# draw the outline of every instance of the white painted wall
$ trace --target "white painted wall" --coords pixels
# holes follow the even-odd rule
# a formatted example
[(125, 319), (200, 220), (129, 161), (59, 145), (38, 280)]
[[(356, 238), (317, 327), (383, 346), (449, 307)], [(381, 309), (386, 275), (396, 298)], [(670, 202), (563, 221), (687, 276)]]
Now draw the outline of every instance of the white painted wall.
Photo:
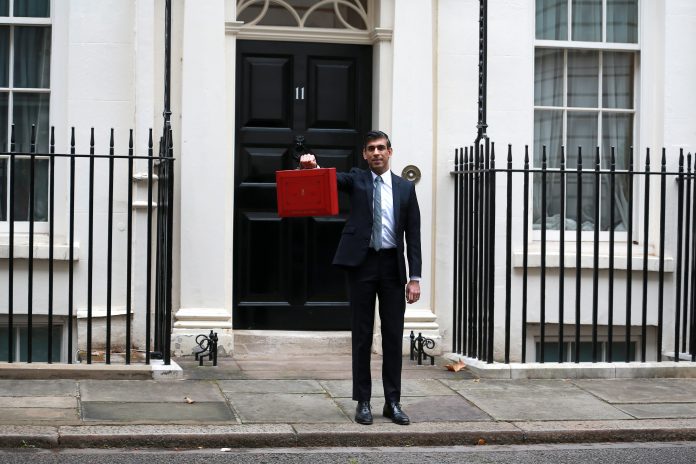
[[(453, 160), (455, 147), (471, 144), (476, 134), (478, 0), (401, 0), (383, 3), (381, 27), (393, 27), (393, 39), (375, 44), (375, 83), (380, 93), (389, 92), (375, 107), (375, 121), (392, 135), (394, 146), (393, 170), (398, 173), (409, 163), (420, 168), (423, 176), (417, 187), (421, 207), (424, 261), (421, 301), (408, 311), (435, 312), (445, 350), (452, 345)], [(234, 0), (188, 0), (173, 4), (172, 106), (177, 166), (176, 191), (174, 309), (182, 321), (196, 319), (222, 329), (230, 327), (232, 275), (232, 215), (235, 36), (225, 33), (225, 20), (234, 20)], [(58, 151), (66, 151), (68, 127), (76, 126), (78, 152), (88, 152), (88, 128), (97, 127), (97, 152), (105, 152), (110, 126), (116, 129), (117, 151), (126, 149), (127, 129), (135, 128), (137, 153), (144, 154), (148, 127), (155, 126), (156, 141), (161, 129), (163, 0), (154, 3), (78, 0), (55, 3), (51, 119), (57, 130)], [(641, 149), (667, 146), (669, 169), (675, 169), (679, 146), (693, 152), (696, 141), (696, 88), (693, 84), (696, 56), (690, 34), (696, 24), (696, 6), (691, 0), (671, 0), (667, 2), (641, 2), (641, 38), (637, 144)], [(513, 164), (521, 167), (524, 146), (533, 142), (534, 0), (489, 1), (488, 113), (489, 135), (496, 143), (498, 167), (504, 165), (506, 144), (514, 145)], [(501, 357), (505, 286), (504, 275), (504, 183), (498, 182), (498, 224), (496, 236), (496, 357)], [(105, 256), (106, 212), (101, 206), (95, 214), (94, 305), (104, 305), (106, 274)], [(76, 266), (75, 308), (85, 308), (87, 229), (83, 224), (76, 232), (80, 260)], [(59, 165), (56, 232), (64, 245), (67, 232), (67, 166)], [(514, 269), (511, 290), (514, 305), (512, 357), (517, 360), (520, 350), (521, 269)], [(46, 261), (36, 264), (35, 312), (43, 313), (46, 307)], [(67, 265), (56, 264), (56, 313), (66, 314)], [(114, 239), (117, 250), (125, 250), (125, 205), (122, 200), (115, 205)], [(547, 321), (556, 322), (557, 269), (550, 269), (547, 284)], [(539, 321), (538, 268), (530, 271), (529, 322)], [(574, 323), (574, 273), (566, 272), (565, 323)], [(144, 269), (135, 270), (134, 309), (142, 313), (145, 288)], [(592, 296), (592, 271), (587, 269), (582, 280), (583, 323), (589, 323), (587, 308)], [(648, 323), (656, 322), (656, 272), (649, 273)], [(641, 274), (634, 273), (632, 323), (640, 323)], [(670, 328), (674, 291), (670, 272), (665, 285), (665, 325)], [(607, 322), (606, 271), (600, 273), (599, 322)], [(78, 185), (78, 217), (84, 225), (87, 212), (86, 183)], [(617, 271), (615, 309), (625, 306), (624, 274)], [(121, 253), (114, 262), (115, 285), (124, 285), (125, 254)], [(105, 201), (106, 171), (98, 168), (95, 192), (99, 202)], [(18, 281), (15, 293), (17, 308), (26, 307), (26, 288)], [(144, 209), (135, 212), (135, 235), (145, 230)], [(513, 209), (513, 227), (520, 231), (522, 220), (521, 207)], [(522, 235), (513, 235), (512, 250), (519, 255), (522, 248)], [(674, 256), (674, 236), (667, 236), (666, 255)], [(134, 244), (141, 263), (145, 243), (140, 239)], [(142, 182), (136, 189), (136, 198), (145, 200), (146, 191)], [(518, 182), (512, 195), (518, 203), (523, 195)], [(125, 198), (124, 181), (117, 186), (116, 195)], [(675, 205), (669, 205), (667, 221), (674, 220)], [(623, 311), (616, 312), (615, 323), (623, 324)], [(6, 288), (0, 285), (0, 301), (6, 301)], [(671, 330), (665, 329), (665, 344), (671, 341)], [(84, 180), (87, 171), (81, 166), (77, 174)], [(658, 229), (650, 230), (652, 246)], [(121, 296), (112, 305), (124, 307)], [(121, 167), (116, 174), (121, 179), (126, 175)], [(635, 259), (634, 269), (639, 269), (642, 261)], [(1, 270), (0, 282), (8, 276)], [(143, 330), (141, 317), (137, 330)]]
[(400, 175), (403, 168), (407, 165), (415, 165), (420, 169), (423, 175), (416, 188), (421, 214), (421, 244), (423, 252), (423, 272), (421, 284), (421, 298), (419, 302), (409, 306), (407, 312), (413, 309), (430, 309), (432, 292), (431, 246), (433, 229), (434, 199), (434, 190), (432, 173), (434, 132), (433, 101), (434, 90), (433, 81), (434, 39), (432, 26), (433, 22), (433, 5), (431, 0), (402, 0), (395, 3), (393, 49), (393, 70), (391, 138), (394, 152), (391, 163), (392, 171)]

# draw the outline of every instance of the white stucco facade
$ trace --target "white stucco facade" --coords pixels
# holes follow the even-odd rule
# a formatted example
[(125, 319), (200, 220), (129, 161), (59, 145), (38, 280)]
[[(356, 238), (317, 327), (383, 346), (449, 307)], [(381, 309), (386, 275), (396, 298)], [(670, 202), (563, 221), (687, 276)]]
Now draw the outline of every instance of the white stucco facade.
[[(436, 338), (440, 351), (451, 351), (452, 341), (454, 148), (470, 145), (476, 136), (478, 68), (478, 0), (369, 0), (370, 25), (365, 34), (346, 34), (329, 31), (301, 31), (282, 28), (260, 32), (237, 21), (235, 0), (174, 0), (172, 19), (172, 120), (176, 163), (174, 232), (173, 349), (176, 354), (190, 354), (194, 336), (212, 329), (218, 331), (225, 354), (236, 350), (233, 326), (234, 181), (236, 45), (239, 39), (369, 43), (373, 48), (373, 93), (372, 126), (390, 133), (394, 148), (392, 170), (399, 174), (406, 165), (415, 165), (423, 173), (417, 187), (422, 219), (423, 274), (421, 300), (406, 310), (406, 337), (411, 329)], [(163, 0), (153, 2), (72, 0), (52, 2), (51, 124), (56, 127), (58, 152), (69, 151), (69, 127), (77, 127), (78, 152), (87, 152), (90, 127), (97, 128), (97, 145), (103, 151), (108, 145), (108, 128), (114, 127), (121, 150), (127, 148), (127, 130), (134, 129), (136, 153), (147, 153), (147, 129), (161, 134), (163, 99)], [(675, 171), (679, 148), (696, 151), (696, 47), (691, 36), (696, 25), (696, 4), (690, 0), (640, 0), (634, 138), (638, 153), (666, 147), (668, 167)], [(488, 7), (488, 135), (496, 144), (498, 162), (503, 165), (505, 146), (513, 145), (513, 165), (522, 165), (523, 147), (534, 143), (535, 0), (490, 1)], [(63, 257), (67, 251), (67, 164), (57, 165), (55, 234)], [(672, 323), (675, 240), (670, 235), (666, 241), (665, 327)], [(496, 279), (496, 360), (502, 357), (505, 279)], [(533, 352), (535, 331), (530, 327), (527, 340), (521, 340), (520, 318), (512, 317), (511, 358), (518, 359), (522, 342)], [(73, 246), (79, 256), (74, 278), (85, 286), (86, 229), (78, 229)], [(515, 235), (512, 242), (514, 265), (511, 293), (513, 301), (521, 299), (519, 261), (523, 237)], [(124, 220), (127, 205), (121, 201), (115, 204), (114, 247), (125, 248)], [(94, 281), (105, 281), (104, 246), (95, 239)], [(496, 270), (505, 270), (505, 228), (496, 229)], [(530, 232), (530, 280), (538, 276), (538, 236)], [(134, 269), (133, 301), (144, 301), (145, 270)], [(537, 286), (530, 286), (528, 323), (539, 322)], [(648, 324), (656, 324), (656, 280), (651, 275)], [(326, 333), (296, 335), (314, 341), (313, 349), (336, 342)], [(38, 277), (35, 305), (38, 314), (45, 313), (44, 278)], [(553, 251), (550, 253), (548, 295), (557, 295)], [(105, 211), (96, 211), (95, 237), (106, 236)], [(134, 210), (134, 228), (143, 232), (146, 210), (142, 204)], [(77, 216), (86, 214), (85, 184), (78, 185)], [(134, 331), (144, 331), (143, 304), (135, 304)], [(498, 217), (504, 216), (504, 183), (497, 184)], [(67, 267), (56, 267), (56, 288), (66, 285)], [(137, 182), (134, 193), (136, 199), (146, 202), (146, 182)], [(103, 306), (104, 284), (94, 287), (95, 308)], [(145, 244), (136, 231), (133, 253), (144, 256)], [(583, 275), (583, 287), (591, 291), (591, 258)], [(607, 324), (606, 298), (600, 298), (599, 323)], [(119, 257), (114, 263), (114, 275), (124, 276), (125, 261)], [(518, 229), (522, 225), (522, 210), (514, 209), (512, 218)], [(77, 310), (85, 307), (85, 293), (74, 296)], [(96, 185), (106, 184), (105, 171), (97, 169)], [(126, 307), (121, 293), (114, 294), (114, 307)], [(147, 175), (147, 164), (136, 163), (136, 175)], [(641, 298), (640, 280), (633, 285), (634, 301)], [(573, 307), (574, 293), (566, 291), (566, 307)], [(600, 295), (607, 293), (604, 273), (600, 277)], [(634, 255), (634, 269), (642, 269), (642, 256)], [(57, 295), (56, 307), (65, 308), (65, 295)], [(615, 305), (622, 306), (625, 295), (617, 290)], [(15, 293), (25, 295), (22, 283), (16, 283)], [(624, 325), (622, 313), (617, 313), (614, 324)], [(632, 324), (640, 324), (639, 311), (634, 311)], [(571, 311), (566, 312), (566, 324), (575, 322)], [(575, 278), (569, 271), (567, 288), (571, 289)], [(519, 198), (523, 190), (517, 185), (512, 197)], [(616, 286), (621, 289), (624, 275), (617, 275)], [(664, 344), (670, 344), (670, 330), (665, 331)], [(45, 272), (45, 261), (39, 262), (37, 272)], [(0, 281), (6, 281), (6, 270), (1, 268)], [(0, 302), (7, 289), (0, 285)], [(582, 324), (591, 323), (584, 311)], [(116, 197), (126, 196), (117, 186)], [(653, 257), (649, 269), (657, 270)], [(271, 340), (274, 334), (258, 334)], [(671, 205), (667, 217), (676, 213)]]

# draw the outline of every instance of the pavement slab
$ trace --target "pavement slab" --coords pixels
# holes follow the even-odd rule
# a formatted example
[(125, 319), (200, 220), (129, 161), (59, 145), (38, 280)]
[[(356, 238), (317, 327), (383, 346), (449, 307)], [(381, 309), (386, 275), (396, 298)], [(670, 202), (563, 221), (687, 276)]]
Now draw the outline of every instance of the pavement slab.
[(268, 393), (325, 393), (324, 389), (318, 381), (314, 380), (222, 380), (217, 383), (228, 398), (234, 394), (239, 393), (255, 393), (259, 394)]
[(568, 382), (561, 380), (545, 380), (531, 381), (521, 380), (453, 381), (442, 380), (444, 383), (454, 389), (468, 400), (497, 420), (516, 421), (555, 420), (590, 420), (613, 419), (630, 419), (630, 416)]
[(263, 370), (240, 371), (236, 376), (228, 376), (227, 379), (234, 380), (295, 380), (300, 380), (309, 378), (314, 379), (351, 379), (351, 373), (342, 371), (333, 371), (311, 372), (299, 369), (283, 370), (279, 371), (271, 370), (267, 371)]
[[(352, 380), (348, 379), (341, 379), (337, 380), (323, 380), (319, 382), (332, 398), (352, 398)], [(383, 398), (384, 396), (382, 382), (380, 378), (374, 378), (373, 376), (371, 386), (372, 398)]]
[(52, 408), (54, 409), (77, 408), (78, 402), (76, 397), (62, 396), (26, 396), (24, 397), (18, 396), (12, 397), (0, 397), (0, 408)]
[(572, 382), (577, 386), (610, 403), (679, 403), (696, 402), (696, 379), (603, 379), (599, 380), (585, 380)]
[(201, 367), (197, 361), (176, 359), (183, 371), (183, 378), (190, 380), (202, 380), (233, 379), (240, 378), (241, 373), (241, 369), (234, 359), (218, 359), (218, 365), (214, 367), (210, 361), (205, 361)]
[(23, 408), (0, 408), (0, 423), (11, 424), (73, 424), (78, 423), (80, 419), (77, 408), (70, 409), (64, 408)]
[[(413, 423), (430, 422), (457, 422), (480, 421), (492, 421), (491, 417), (460, 396), (423, 397), (401, 397), (401, 405)], [(338, 398), (334, 400), (349, 418), (354, 421), (356, 402), (348, 398)], [(390, 419), (383, 417), (382, 412), (384, 403), (382, 399), (371, 401), (374, 423), (391, 423)]]
[(112, 381), (84, 380), (80, 382), (81, 399), (83, 403), (92, 401), (105, 402), (121, 402), (125, 401), (141, 403), (150, 402), (184, 402), (186, 397), (198, 402), (220, 402), (225, 400), (215, 382), (192, 380), (168, 381), (140, 380), (141, 381), (125, 380)]
[[(446, 386), (437, 379), (402, 379), (402, 385), (401, 392), (402, 396), (432, 396), (453, 395), (457, 394), (452, 389)], [(333, 397), (339, 398), (344, 397), (352, 398), (352, 380), (337, 380), (335, 381), (324, 381), (320, 382), (329, 393)], [(372, 396), (378, 398), (384, 398), (382, 380), (373, 378), (372, 383)]]
[(155, 403), (87, 402), (82, 404), (82, 416), (84, 421), (91, 422), (114, 422), (137, 423), (200, 423), (223, 422), (236, 422), (234, 415), (226, 403), (222, 402), (209, 402), (188, 404), (184, 403)]
[(459, 396), (442, 396), (438, 397), (402, 397), (402, 404), (405, 410), (413, 422), (435, 422), (446, 421), (450, 422), (481, 421), (489, 421), (493, 419), (480, 409), (463, 398)]
[(31, 396), (76, 396), (77, 392), (77, 382), (74, 380), (9, 380), (0, 380), (0, 397), (7, 397), (20, 396), (24, 397)]
[(326, 394), (291, 394), (273, 393), (262, 395), (243, 393), (229, 396), (230, 402), (243, 423), (338, 423), (351, 421)]
[(696, 403), (661, 403), (639, 404), (614, 404), (617, 408), (638, 419), (667, 418), (696, 418)]

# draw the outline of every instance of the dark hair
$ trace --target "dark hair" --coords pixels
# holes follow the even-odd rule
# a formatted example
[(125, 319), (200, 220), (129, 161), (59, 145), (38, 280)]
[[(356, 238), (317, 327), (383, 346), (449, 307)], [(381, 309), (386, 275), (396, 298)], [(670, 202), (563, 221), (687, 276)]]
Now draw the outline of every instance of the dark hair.
[(376, 130), (371, 130), (366, 133), (364, 137), (364, 141), (363, 148), (364, 150), (366, 148), (368, 143), (374, 140), (385, 138), (386, 140), (388, 148), (391, 148), (391, 143), (388, 135), (382, 131)]

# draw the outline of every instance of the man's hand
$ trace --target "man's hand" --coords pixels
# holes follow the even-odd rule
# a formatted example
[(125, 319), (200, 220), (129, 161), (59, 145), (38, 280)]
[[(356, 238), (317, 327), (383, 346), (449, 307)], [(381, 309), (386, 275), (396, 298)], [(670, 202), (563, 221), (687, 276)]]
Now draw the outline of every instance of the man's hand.
[(315, 156), (312, 154), (305, 154), (300, 157), (300, 169), (311, 169), (318, 168), (318, 167)]
[(420, 294), (420, 286), (419, 281), (412, 280), (407, 283), (406, 289), (406, 297), (407, 303), (411, 304), (419, 300)]

